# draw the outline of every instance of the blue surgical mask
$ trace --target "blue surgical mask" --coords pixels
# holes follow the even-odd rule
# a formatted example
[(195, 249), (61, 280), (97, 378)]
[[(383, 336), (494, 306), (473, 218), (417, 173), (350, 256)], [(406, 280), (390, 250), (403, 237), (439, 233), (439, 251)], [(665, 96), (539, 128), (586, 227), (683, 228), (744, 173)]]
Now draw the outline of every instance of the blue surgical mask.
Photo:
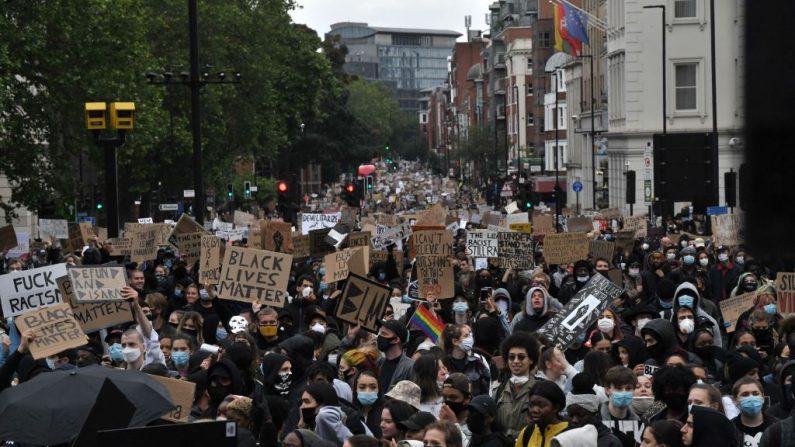
[(586, 335), (584, 332), (577, 336), (577, 342), (581, 344), (585, 341), (586, 337)]
[(328, 288), (328, 284), (324, 282), (321, 282), (319, 285), (319, 289), (321, 292), (321, 293), (327, 290)]
[(379, 281), (384, 281), (386, 278), (386, 274), (382, 272), (380, 274), (379, 272), (377, 276)]
[(322, 276), (326, 274), (326, 269), (324, 267), (320, 267), (318, 271), (318, 273)]
[(225, 328), (218, 328), (216, 331), (216, 339), (220, 341), (226, 339), (228, 335), (228, 333)]
[(670, 302), (662, 301), (664, 300), (660, 299), (658, 301), (661, 308), (666, 309), (670, 309), (673, 307), (673, 303), (672, 301)]
[(759, 396), (751, 396), (740, 399), (739, 404), (741, 412), (747, 416), (756, 416), (760, 414), (764, 403), (763, 397)]
[(174, 292), (174, 296), (178, 298), (181, 298), (183, 295), (183, 290), (179, 288), (175, 288)]
[(371, 406), (377, 401), (378, 397), (378, 392), (359, 392), (356, 397), (363, 406)]
[(692, 255), (686, 255), (683, 257), (683, 261), (685, 265), (693, 265), (695, 262), (695, 257)]
[(206, 289), (200, 289), (199, 292), (199, 296), (202, 301), (210, 301), (211, 299)]
[(189, 361), (189, 355), (187, 351), (174, 351), (171, 355), (172, 360), (176, 366), (186, 366)]
[(55, 361), (49, 357), (48, 356), (45, 360), (47, 365), (50, 370), (54, 370), (56, 366), (55, 365)]
[(631, 405), (633, 398), (633, 391), (627, 391), (624, 392), (620, 391), (615, 391), (611, 393), (611, 400), (614, 406), (618, 408), (627, 408)]
[(459, 313), (465, 313), (468, 309), (468, 304), (465, 302), (454, 302), (452, 307), (454, 312)]
[(124, 359), (122, 353), (123, 348), (120, 343), (113, 343), (109, 348), (109, 352), (111, 359), (115, 362), (122, 362)]
[(776, 315), (777, 311), (777, 307), (776, 304), (771, 303), (764, 306), (764, 308), (765, 312), (769, 315)]
[(683, 295), (679, 297), (678, 298), (678, 302), (680, 307), (687, 307), (692, 309), (694, 304), (694, 297), (687, 295)]
[(409, 294), (404, 294), (401, 299), (402, 303), (408, 304), (412, 303), (412, 299), (407, 295)]

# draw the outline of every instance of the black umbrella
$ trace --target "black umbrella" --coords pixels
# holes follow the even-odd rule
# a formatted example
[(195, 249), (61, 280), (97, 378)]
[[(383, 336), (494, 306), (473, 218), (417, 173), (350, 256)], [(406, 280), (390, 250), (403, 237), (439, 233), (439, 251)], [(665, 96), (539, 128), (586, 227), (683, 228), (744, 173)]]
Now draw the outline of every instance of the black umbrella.
[(113, 369), (95, 365), (83, 368), (41, 374), (29, 381), (3, 391), (0, 395), (0, 439), (35, 445), (52, 445), (70, 442), (78, 435), (94, 405), (106, 379), (110, 380), (135, 407), (135, 411), (129, 423), (130, 427), (142, 426), (173, 410), (174, 405), (166, 388), (143, 372)]

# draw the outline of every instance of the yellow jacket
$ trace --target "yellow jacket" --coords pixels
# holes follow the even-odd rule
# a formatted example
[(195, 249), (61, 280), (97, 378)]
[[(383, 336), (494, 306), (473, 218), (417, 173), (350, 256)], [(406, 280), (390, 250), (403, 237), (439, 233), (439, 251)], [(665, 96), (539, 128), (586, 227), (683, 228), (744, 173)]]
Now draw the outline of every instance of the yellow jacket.
[[(515, 447), (551, 447), (551, 439), (568, 428), (568, 421), (564, 421), (559, 423), (549, 425), (542, 431), (539, 426), (534, 424), (531, 426), (529, 425), (521, 430), (516, 440)], [(533, 431), (526, 444), (522, 444), (526, 437), (524, 432), (530, 427)]]

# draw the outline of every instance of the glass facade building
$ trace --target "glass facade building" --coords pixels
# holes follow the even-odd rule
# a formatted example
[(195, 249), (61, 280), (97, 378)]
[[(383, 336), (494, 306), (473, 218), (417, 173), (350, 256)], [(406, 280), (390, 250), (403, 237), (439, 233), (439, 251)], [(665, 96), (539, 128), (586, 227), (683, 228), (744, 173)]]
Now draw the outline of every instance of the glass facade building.
[(344, 68), (347, 73), (357, 75), (365, 79), (383, 81), (393, 92), (402, 110), (416, 112), (419, 108), (420, 91), (444, 84), (448, 75), (448, 60), (456, 40), (461, 34), (455, 31), (443, 30), (371, 27), (364, 23), (343, 22), (331, 25), (331, 30), (326, 36), (338, 35), (349, 50)]

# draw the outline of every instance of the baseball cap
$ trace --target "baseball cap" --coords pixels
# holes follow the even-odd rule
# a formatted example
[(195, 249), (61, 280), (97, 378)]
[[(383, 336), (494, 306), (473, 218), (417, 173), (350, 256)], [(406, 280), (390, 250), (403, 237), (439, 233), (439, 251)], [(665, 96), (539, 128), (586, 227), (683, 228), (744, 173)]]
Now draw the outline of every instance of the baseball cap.
[(445, 379), (443, 383), (442, 388), (450, 388), (455, 389), (462, 392), (466, 396), (471, 395), (471, 382), (465, 374), (461, 373), (454, 373), (449, 375), (447, 379)]
[(417, 431), (423, 429), (432, 423), (436, 421), (436, 419), (431, 413), (423, 411), (419, 411), (410, 416), (408, 420), (398, 422), (396, 425), (405, 429), (409, 431)]
[(487, 416), (496, 417), (497, 413), (497, 407), (496, 403), (490, 396), (486, 395), (480, 395), (473, 398), (470, 403), (468, 407), (477, 410), (481, 415)]

